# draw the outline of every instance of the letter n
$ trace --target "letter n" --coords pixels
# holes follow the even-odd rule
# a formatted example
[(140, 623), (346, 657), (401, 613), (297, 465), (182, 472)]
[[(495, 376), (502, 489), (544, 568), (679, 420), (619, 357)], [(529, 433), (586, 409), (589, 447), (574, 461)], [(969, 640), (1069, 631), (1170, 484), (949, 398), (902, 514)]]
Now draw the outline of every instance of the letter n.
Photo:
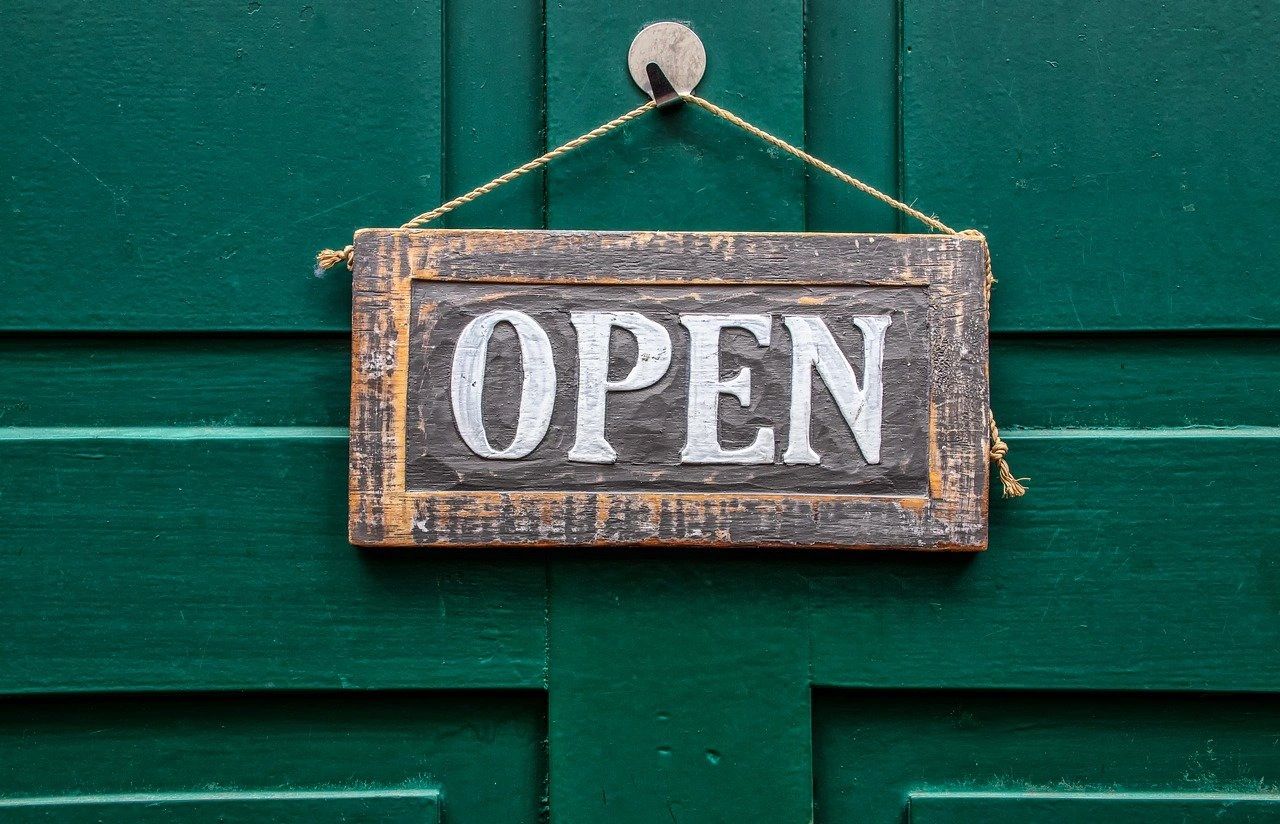
[(853, 323), (862, 332), (864, 356), (863, 384), (860, 388), (852, 367), (841, 351), (823, 320), (814, 316), (784, 316), (784, 322), (792, 341), (792, 377), (788, 445), (783, 457), (785, 464), (820, 464), (821, 458), (810, 446), (811, 404), (811, 375), (815, 370), (825, 383), (851, 432), (857, 446), (868, 464), (880, 463), (881, 428), (883, 408), (882, 368), (886, 331), (892, 321), (889, 315), (855, 316)]

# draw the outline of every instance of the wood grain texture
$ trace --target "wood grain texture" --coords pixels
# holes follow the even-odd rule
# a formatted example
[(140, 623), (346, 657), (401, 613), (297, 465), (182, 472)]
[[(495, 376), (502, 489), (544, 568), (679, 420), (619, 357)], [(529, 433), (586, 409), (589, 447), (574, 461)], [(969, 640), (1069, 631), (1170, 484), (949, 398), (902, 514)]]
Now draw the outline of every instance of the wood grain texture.
[(559, 230), (550, 233), (502, 230), (436, 231), (403, 237), (430, 238), (430, 242), (407, 242), (399, 247), (378, 242), (381, 235), (395, 230), (364, 230), (358, 236), (364, 253), (378, 270), (404, 264), (413, 279), (516, 284), (620, 283), (646, 285), (677, 285), (690, 284), (926, 286), (950, 273), (963, 239), (921, 235), (914, 244), (892, 235), (856, 235), (788, 233), (627, 232)]
[[(973, 239), (925, 236), (836, 236), (649, 233), (474, 232), (462, 230), (365, 230), (358, 234), (353, 306), (351, 541), (364, 546), (596, 545), (664, 544), (981, 550), (986, 544), (986, 329), (981, 290), (982, 248)], [(624, 285), (682, 284), (727, 285), (814, 283), (894, 288), (922, 282), (928, 294), (928, 496), (800, 495), (770, 493), (693, 493), (662, 490), (571, 492), (529, 490), (516, 484), (503, 491), (409, 490), (406, 482), (410, 323), (419, 321), (411, 308), (411, 283), (428, 282)]]

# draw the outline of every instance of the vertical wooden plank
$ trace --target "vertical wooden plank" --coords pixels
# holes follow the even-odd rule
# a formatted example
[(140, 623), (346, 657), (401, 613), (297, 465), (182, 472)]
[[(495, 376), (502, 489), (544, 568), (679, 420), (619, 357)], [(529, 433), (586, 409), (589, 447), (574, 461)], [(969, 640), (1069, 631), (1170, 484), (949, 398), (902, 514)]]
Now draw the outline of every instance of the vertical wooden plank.
[[(720, 553), (713, 559), (686, 552), (673, 556), (614, 553), (602, 561), (586, 555), (552, 561), (549, 687), (551, 814), (555, 822), (753, 821), (806, 821), (812, 815), (807, 647), (797, 602), (802, 582), (765, 556)], [(560, 163), (549, 175), (549, 224), (555, 228), (798, 230), (804, 227), (804, 172), (791, 158), (776, 156), (745, 134), (697, 109), (680, 107), (652, 114)], [(686, 21), (701, 35), (708, 53), (708, 70), (698, 92), (792, 141), (803, 138), (802, 3), (731, 2), (722, 0), (634, 5), (567, 0), (548, 5), (548, 142), (554, 146), (644, 101), (624, 68), (628, 44), (643, 24), (664, 18)]]
[[(899, 191), (899, 161), (900, 17), (901, 0), (808, 0), (806, 15), (805, 137), (807, 148), (817, 156), (889, 194)], [(818, 171), (810, 172), (807, 185), (807, 228), (811, 231), (895, 232), (904, 229), (902, 217), (890, 207), (864, 195)], [(906, 231), (920, 231), (920, 226), (905, 226)]]
[(718, 553), (715, 557), (640, 553), (600, 560), (583, 557), (552, 562), (549, 719), (551, 810), (555, 822), (684, 822), (808, 821), (812, 813), (811, 724), (808, 655), (802, 605), (804, 580), (769, 554)]
[[(558, 161), (549, 173), (549, 225), (555, 228), (729, 230), (798, 230), (803, 228), (804, 171), (798, 163), (702, 110), (681, 106), (653, 113), (625, 129)], [(667, 19), (687, 22), (700, 36), (707, 50), (707, 70), (697, 92), (788, 140), (803, 140), (803, 4), (797, 0), (779, 2), (708, 0), (638, 4), (567, 0), (547, 5), (547, 71), (548, 143), (556, 146), (644, 102), (646, 98), (631, 80), (624, 63), (632, 37), (647, 23)]]
[[(544, 152), (544, 38), (542, 4), (513, 0), (450, 0), (444, 3), (444, 144), (442, 200), (455, 197)], [(543, 224), (544, 172), (532, 173), (441, 219), (434, 227), (542, 228)], [(419, 212), (436, 205), (423, 203)]]

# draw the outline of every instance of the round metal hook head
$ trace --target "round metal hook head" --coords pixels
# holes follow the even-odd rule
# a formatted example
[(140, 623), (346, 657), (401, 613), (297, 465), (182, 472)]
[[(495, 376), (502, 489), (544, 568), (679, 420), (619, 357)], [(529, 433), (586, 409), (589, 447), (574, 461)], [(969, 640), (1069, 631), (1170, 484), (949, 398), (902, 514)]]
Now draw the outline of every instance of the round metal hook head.
[(706, 53), (700, 38), (688, 27), (679, 23), (666, 21), (651, 24), (638, 33), (631, 44), (628, 55), (628, 69), (635, 83), (652, 98), (657, 99), (650, 76), (649, 64), (655, 65), (678, 95), (691, 94), (706, 71)]

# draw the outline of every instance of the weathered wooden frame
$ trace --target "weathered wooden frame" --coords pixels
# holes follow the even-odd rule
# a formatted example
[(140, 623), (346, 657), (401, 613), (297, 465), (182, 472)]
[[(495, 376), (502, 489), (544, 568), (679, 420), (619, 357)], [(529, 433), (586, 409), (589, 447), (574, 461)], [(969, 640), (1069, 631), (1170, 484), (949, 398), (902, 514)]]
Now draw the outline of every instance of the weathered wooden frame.
[[(987, 314), (983, 296), (984, 255), (980, 239), (954, 236), (755, 233), (706, 233), (365, 229), (355, 237), (349, 497), (351, 543), (363, 546), (547, 546), (678, 545), (982, 551), (987, 541), (988, 439)], [(928, 494), (919, 496), (669, 492), (405, 491), (410, 285), (415, 280), (505, 284), (637, 284), (917, 286), (927, 289), (929, 309)]]

